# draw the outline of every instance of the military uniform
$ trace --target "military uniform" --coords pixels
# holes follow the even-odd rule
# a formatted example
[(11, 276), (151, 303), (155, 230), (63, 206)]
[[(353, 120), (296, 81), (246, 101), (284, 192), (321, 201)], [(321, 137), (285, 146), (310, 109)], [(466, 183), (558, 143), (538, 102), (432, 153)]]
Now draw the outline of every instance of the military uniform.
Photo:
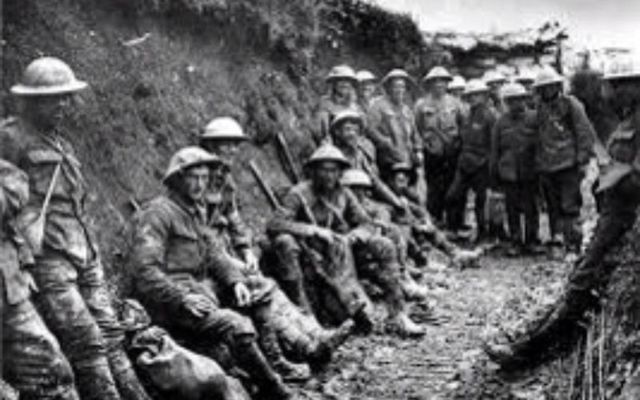
[[(169, 196), (158, 197), (145, 206), (136, 217), (130, 259), (135, 279), (135, 295), (145, 307), (154, 322), (180, 337), (188, 339), (191, 344), (198, 343), (211, 348), (223, 343), (231, 349), (239, 365), (263, 386), (280, 385), (279, 377), (272, 372), (256, 346), (256, 331), (250, 319), (230, 309), (220, 307), (220, 296), (227, 305), (231, 300), (229, 296), (236, 284), (246, 281), (238, 266), (231, 263), (222, 246), (208, 226), (209, 215), (206, 204), (199, 206), (187, 204), (177, 193), (171, 192)], [(189, 311), (187, 297), (191, 294), (198, 294), (207, 299), (207, 311), (200, 316)], [(219, 297), (213, 287), (218, 289)]]
[[(352, 252), (358, 268), (372, 262), (378, 265), (375, 271), (369, 271), (368, 277), (383, 288), (387, 305), (392, 316), (400, 313), (404, 307), (404, 300), (400, 284), (400, 267), (394, 245), (388, 238), (375, 234), (370, 219), (352, 192), (346, 188), (338, 187), (335, 192), (322, 197), (317, 194), (310, 181), (305, 181), (293, 187), (284, 199), (283, 208), (271, 223), (270, 229), (276, 234), (276, 248), (279, 254), (281, 274), (281, 280), (304, 279), (300, 264), (301, 244), (325, 258), (329, 256), (323, 244), (311, 239), (313, 225), (327, 228), (345, 237), (344, 250), (348, 255)], [(355, 271), (338, 271), (337, 277), (329, 277), (328, 282), (338, 294), (339, 300), (348, 316), (353, 316), (367, 304), (367, 299), (357, 279)], [(344, 269), (350, 267), (345, 264), (333, 266)]]
[[(495, 121), (495, 117), (486, 104), (482, 104), (471, 108), (470, 114), (461, 126), (460, 133), (462, 148), (458, 160), (454, 180), (447, 193), (447, 201), (455, 205), (462, 203), (466, 203), (467, 193), (470, 188), (475, 192), (475, 212), (477, 224), (478, 236), (482, 237), (486, 235), (487, 229), (485, 218), (485, 204), (487, 192), (489, 185), (489, 157), (491, 149), (491, 134)], [(448, 212), (456, 213), (455, 209)]]
[(30, 269), (39, 288), (39, 293), (33, 297), (48, 326), (60, 341), (63, 349), (74, 369), (79, 390), (83, 399), (120, 399), (119, 390), (124, 398), (147, 398), (122, 347), (124, 336), (115, 311), (112, 306), (96, 244), (89, 227), (85, 205), (87, 198), (86, 183), (78, 161), (70, 144), (54, 132), (40, 133), (25, 120), (19, 119), (5, 122), (0, 129), (0, 147), (3, 157), (15, 163), (28, 174), (30, 183), (30, 199), (19, 218), (24, 222), (38, 216), (56, 168), (61, 171), (55, 183), (48, 209), (41, 254), (36, 256), (34, 265)]
[[(490, 167), (493, 178), (505, 192), (507, 213), (511, 239), (519, 243), (532, 244), (538, 241), (539, 218), (536, 201), (538, 189), (537, 175), (535, 169), (535, 156), (537, 136), (537, 117), (535, 112), (527, 110), (523, 115), (515, 116), (508, 113), (501, 116), (495, 125), (493, 132), (492, 146)], [(524, 238), (522, 238), (521, 213), (525, 217)]]
[[(640, 203), (640, 130), (624, 120), (610, 137), (607, 147), (612, 159), (617, 162), (606, 167), (600, 179), (608, 180), (611, 176), (615, 176), (614, 180), (605, 184), (607, 188), (602, 194), (600, 214), (593, 238), (582, 258), (577, 261), (569, 276), (564, 294), (542, 318), (536, 322), (530, 330), (511, 344), (511, 350), (506, 362), (521, 361), (537, 357), (573, 329), (586, 310), (596, 305), (598, 300), (597, 295), (600, 289), (606, 285), (617, 263), (604, 260), (606, 254), (616, 254), (616, 248), (623, 245), (622, 236), (631, 229), (637, 217), (637, 207)], [(618, 174), (613, 170), (622, 166), (628, 167), (625, 174)], [(493, 353), (497, 359), (505, 356)], [(489, 355), (494, 351), (489, 348)]]
[(338, 103), (329, 96), (323, 96), (321, 99), (319, 108), (317, 114), (319, 129), (318, 135), (316, 139), (316, 143), (320, 143), (331, 139), (330, 132), (330, 126), (332, 121), (338, 113), (348, 110), (357, 112), (358, 113), (364, 115), (363, 111), (355, 100), (351, 100), (348, 104), (342, 104)]
[(583, 177), (582, 168), (589, 162), (592, 152), (595, 135), (593, 128), (586, 115), (582, 105), (575, 97), (561, 95), (559, 99), (550, 104), (542, 103), (538, 110), (538, 146), (536, 150), (536, 162), (549, 210), (549, 216), (552, 221), (552, 225), (557, 225), (556, 230), (564, 233), (566, 242), (574, 247), (579, 247), (581, 242), (581, 234), (579, 229), (576, 225), (582, 203), (580, 184)]
[(16, 232), (14, 216), (27, 202), (29, 192), (27, 176), (10, 163), (0, 160), (0, 255), (0, 313), (2, 320), (0, 327), (2, 346), (0, 346), (0, 376), (8, 380), (21, 394), (20, 398), (29, 399), (79, 399), (75, 389), (73, 373), (70, 364), (63, 354), (57, 339), (53, 336), (31, 302), (30, 297), (33, 282), (30, 274), (22, 268), (31, 263), (28, 251), (23, 240)]
[[(427, 207), (431, 215), (438, 220), (443, 220), (445, 209), (445, 197), (455, 177), (456, 165), (460, 147), (460, 127), (464, 119), (464, 112), (458, 100), (448, 94), (440, 99), (435, 99), (432, 95), (428, 95), (418, 100), (415, 106), (416, 125), (424, 148), (424, 163), (426, 180), (428, 184), (428, 198)], [(460, 214), (447, 216), (453, 224), (459, 224)]]
[(387, 171), (394, 163), (403, 162), (417, 165), (418, 155), (422, 150), (422, 144), (415, 125), (414, 113), (408, 105), (404, 104), (397, 106), (392, 103), (387, 96), (381, 96), (375, 99), (368, 114), (368, 137), (375, 145), (377, 152), (378, 163), (382, 171)]

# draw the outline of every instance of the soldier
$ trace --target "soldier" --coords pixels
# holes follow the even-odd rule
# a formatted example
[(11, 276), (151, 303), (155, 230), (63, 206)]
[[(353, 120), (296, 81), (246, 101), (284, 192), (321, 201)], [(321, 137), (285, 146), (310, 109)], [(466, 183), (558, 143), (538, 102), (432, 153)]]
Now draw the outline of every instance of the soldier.
[(522, 365), (526, 361), (534, 362), (539, 361), (542, 354), (548, 354), (547, 350), (579, 325), (585, 311), (597, 305), (601, 290), (607, 283), (617, 264), (604, 256), (616, 254), (625, 243), (624, 236), (634, 225), (640, 198), (640, 63), (624, 63), (604, 75), (611, 88), (611, 99), (615, 106), (622, 121), (611, 135), (607, 147), (609, 155), (598, 160), (601, 165), (598, 190), (600, 198), (600, 213), (594, 235), (582, 258), (576, 261), (565, 288), (565, 292), (549, 311), (522, 336), (509, 344), (488, 345), (485, 349), (494, 360), (504, 366)]
[[(491, 133), (496, 119), (488, 104), (488, 93), (489, 89), (481, 80), (470, 80), (465, 91), (465, 96), (470, 106), (469, 115), (460, 128), (460, 134), (462, 145), (456, 168), (455, 177), (447, 193), (447, 202), (454, 205), (466, 202), (469, 189), (472, 189), (475, 195), (475, 212), (477, 228), (476, 241), (486, 240), (488, 230), (485, 218), (485, 204), (489, 182), (489, 157), (491, 149)], [(455, 209), (448, 212), (456, 213)]]
[(361, 70), (356, 73), (356, 77), (358, 81), (358, 100), (360, 107), (366, 115), (368, 112), (375, 97), (377, 86), (377, 79), (374, 74), (367, 70)]
[(392, 213), (392, 221), (402, 227), (409, 244), (409, 251), (417, 261), (427, 261), (426, 255), (434, 246), (442, 251), (450, 258), (451, 266), (462, 268), (475, 265), (480, 254), (477, 250), (471, 251), (462, 249), (447, 239), (446, 235), (435, 225), (429, 213), (417, 204), (418, 194), (409, 186), (414, 177), (413, 172), (407, 164), (399, 163), (392, 167), (392, 177), (390, 183), (390, 187), (401, 200), (407, 204), (406, 208), (400, 213), (396, 212)]
[(208, 225), (210, 215), (206, 199), (211, 177), (209, 169), (223, 163), (219, 158), (197, 147), (186, 147), (175, 153), (171, 159), (163, 181), (168, 190), (168, 195), (159, 196), (146, 205), (135, 218), (134, 229), (130, 259), (135, 279), (135, 295), (148, 311), (154, 323), (166, 329), (179, 337), (187, 337), (190, 343), (199, 342), (211, 348), (223, 343), (229, 347), (240, 368), (250, 375), (260, 390), (261, 398), (288, 399), (291, 395), (278, 374), (272, 370), (256, 341), (256, 330), (248, 318), (228, 308), (222, 308), (213, 287), (217, 287), (226, 297), (221, 300), (227, 303), (233, 302), (235, 307), (247, 309), (260, 299), (248, 286), (241, 269), (225, 260), (225, 254), (212, 238)]
[(448, 83), (447, 92), (462, 102), (462, 96), (465, 90), (467, 82), (465, 80), (461, 75), (456, 75), (452, 77), (452, 80)]
[[(528, 109), (527, 104), (531, 96), (523, 86), (513, 82), (503, 87), (502, 96), (506, 104), (507, 112), (500, 116), (493, 130), (490, 169), (492, 178), (505, 191), (507, 213), (510, 235), (514, 247), (511, 252), (514, 256), (520, 250), (526, 253), (537, 252), (539, 221), (536, 198), (538, 185), (535, 170), (535, 152), (537, 136), (536, 117), (535, 111)], [(520, 216), (524, 215), (524, 227)]]
[(309, 377), (309, 372), (301, 365), (292, 364), (284, 357), (279, 341), (286, 342), (298, 359), (302, 359), (316, 365), (330, 360), (332, 352), (343, 343), (351, 332), (351, 321), (346, 322), (338, 330), (327, 330), (322, 328), (312, 314), (302, 315), (301, 310), (288, 299), (273, 280), (264, 277), (259, 269), (259, 259), (252, 249), (251, 232), (246, 226), (238, 209), (236, 197), (236, 187), (230, 170), (231, 162), (235, 160), (240, 144), (248, 139), (239, 123), (231, 117), (219, 117), (209, 122), (200, 138), (200, 146), (213, 154), (224, 157), (223, 162), (211, 170), (212, 177), (207, 199), (210, 216), (210, 228), (225, 255), (224, 261), (229, 263), (231, 267), (240, 269), (246, 277), (250, 289), (254, 292), (265, 292), (263, 302), (270, 306), (254, 307), (253, 320), (260, 333), (260, 343), (270, 362), (285, 380), (302, 380)]
[(329, 130), (330, 124), (337, 112), (344, 110), (353, 110), (358, 112), (362, 112), (359, 106), (356, 91), (359, 82), (353, 69), (347, 65), (340, 65), (333, 67), (326, 78), (326, 82), (330, 90), (329, 94), (321, 98), (317, 117), (319, 121), (319, 131), (315, 142), (320, 143), (329, 140)]
[[(424, 163), (426, 180), (429, 186), (428, 191), (427, 208), (432, 216), (438, 221), (443, 222), (445, 213), (445, 196), (454, 179), (457, 160), (460, 149), (460, 142), (459, 129), (464, 119), (464, 111), (460, 102), (446, 92), (448, 83), (453, 79), (445, 68), (437, 66), (431, 69), (423, 79), (423, 83), (427, 88), (427, 94), (418, 100), (415, 106), (416, 123), (424, 149)], [(450, 228), (457, 229), (462, 225), (464, 204), (458, 204), (456, 212), (447, 214), (447, 221)]]
[[(4, 123), (0, 130), (0, 156), (13, 162), (28, 174), (30, 183), (30, 201), (19, 216), (19, 222), (35, 255), (35, 263), (30, 269), (40, 290), (34, 300), (47, 325), (58, 339), (74, 370), (78, 389), (82, 399), (148, 399), (147, 395), (140, 384), (122, 347), (124, 336), (111, 302), (97, 246), (88, 224), (86, 207), (87, 188), (80, 164), (71, 145), (59, 132), (59, 126), (72, 99), (73, 94), (88, 87), (86, 83), (78, 80), (69, 66), (57, 58), (43, 57), (32, 62), (25, 70), (21, 82), (10, 89), (19, 99), (20, 117)], [(38, 218), (41, 213), (47, 218)]]
[(24, 269), (33, 263), (23, 240), (16, 231), (15, 217), (28, 202), (29, 192), (27, 175), (8, 162), (0, 159), (0, 253), (2, 257), (0, 264), (0, 314), (2, 318), (0, 326), (2, 345), (0, 349), (0, 378), (4, 378), (20, 392), (22, 399), (52, 399), (75, 400), (79, 399), (74, 384), (73, 372), (68, 361), (62, 353), (58, 342), (48, 329), (30, 300), (30, 294), (33, 283), (32, 276)]
[[(303, 247), (326, 260), (334, 260), (333, 270), (346, 268), (345, 257), (354, 256), (359, 273), (365, 275), (382, 288), (388, 312), (388, 327), (403, 336), (421, 336), (425, 332), (409, 318), (400, 280), (401, 271), (395, 247), (391, 240), (375, 233), (371, 220), (350, 190), (343, 187), (339, 182), (343, 169), (348, 168), (349, 163), (339, 149), (328, 143), (317, 149), (306, 164), (312, 179), (300, 183), (292, 188), (285, 198), (283, 208), (276, 216), (270, 225), (270, 230), (277, 235), (276, 246), (280, 261), (281, 279), (302, 279), (303, 274), (300, 264), (300, 254)], [(354, 290), (353, 295), (341, 296), (343, 304), (349, 315), (360, 318), (356, 313), (363, 308), (365, 299), (360, 300), (357, 280), (335, 285), (339, 286), (356, 285), (337, 290)], [(299, 300), (305, 296), (301, 282), (298, 286), (299, 293), (291, 297)], [(338, 249), (342, 255), (340, 261), (335, 258)], [(372, 263), (376, 265), (373, 269), (364, 269)], [(328, 267), (319, 272), (326, 274)]]
[(500, 72), (496, 70), (490, 70), (485, 73), (483, 77), (484, 83), (488, 86), (489, 90), (489, 95), (491, 106), (493, 110), (497, 117), (505, 111), (505, 107), (503, 101), (501, 97), (501, 91), (502, 87), (506, 84), (507, 80), (505, 76)]
[(408, 104), (408, 91), (414, 84), (412, 79), (406, 71), (398, 69), (394, 69), (387, 74), (381, 82), (386, 93), (374, 101), (368, 114), (369, 126), (367, 131), (369, 138), (374, 144), (376, 148), (379, 167), (384, 171), (396, 162), (408, 162), (416, 168), (422, 164), (421, 142), (416, 130), (413, 112)]
[(567, 250), (578, 253), (583, 239), (578, 219), (582, 202), (580, 187), (584, 172), (593, 152), (595, 133), (580, 101), (570, 95), (563, 94), (564, 79), (552, 69), (544, 69), (537, 77), (534, 87), (540, 98), (538, 110), (538, 147), (536, 151), (536, 163), (546, 200), (552, 232), (563, 234), (563, 239), (553, 238), (558, 242), (566, 241)]
[(533, 85), (535, 81), (536, 76), (531, 68), (524, 67), (520, 69), (518, 75), (514, 78), (515, 83), (521, 84), (530, 95), (533, 95)]

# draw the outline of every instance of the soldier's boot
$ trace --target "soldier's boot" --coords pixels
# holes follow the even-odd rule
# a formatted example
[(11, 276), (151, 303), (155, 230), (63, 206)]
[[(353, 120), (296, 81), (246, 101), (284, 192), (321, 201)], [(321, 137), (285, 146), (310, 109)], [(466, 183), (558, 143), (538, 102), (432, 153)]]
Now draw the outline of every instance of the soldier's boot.
[(402, 337), (415, 338), (424, 336), (427, 332), (423, 326), (419, 325), (412, 321), (407, 313), (403, 311), (391, 317), (387, 322), (387, 330), (391, 333), (395, 333)]
[(94, 360), (96, 359), (72, 361), (76, 379), (76, 386), (82, 400), (120, 400), (121, 398), (119, 394), (109, 365), (105, 357), (100, 360)]
[(481, 253), (481, 249), (470, 250), (458, 248), (451, 253), (451, 265), (455, 268), (464, 269), (471, 268), (475, 268), (479, 267), (479, 260)]
[(248, 373), (260, 391), (258, 398), (268, 400), (289, 400), (293, 398), (292, 392), (287, 388), (279, 374), (272, 369), (253, 337), (248, 336), (240, 338), (236, 341), (237, 345), (235, 349), (236, 357), (239, 367)]
[(308, 381), (311, 377), (309, 366), (305, 364), (300, 364), (294, 363), (286, 359), (281, 348), (276, 332), (268, 326), (263, 326), (259, 328), (259, 340), (262, 351), (273, 368), (282, 378), (283, 382), (303, 382)]
[(371, 310), (367, 307), (363, 307), (355, 313), (352, 318), (355, 325), (354, 329), (354, 333), (365, 335), (370, 334), (373, 330), (375, 323), (373, 319)]
[(355, 327), (355, 322), (352, 320), (347, 320), (335, 329), (321, 329), (317, 334), (317, 340), (315, 345), (310, 349), (309, 356), (309, 360), (312, 365), (317, 366), (325, 365), (330, 362), (333, 354), (348, 338), (354, 331)]
[(114, 378), (121, 397), (124, 400), (151, 400), (151, 397), (147, 393), (136, 374), (128, 357), (122, 348), (109, 352), (109, 361)]
[(425, 300), (428, 296), (428, 291), (427, 287), (421, 285), (414, 280), (411, 276), (408, 271), (404, 270), (401, 283), (405, 297), (409, 300), (420, 301)]

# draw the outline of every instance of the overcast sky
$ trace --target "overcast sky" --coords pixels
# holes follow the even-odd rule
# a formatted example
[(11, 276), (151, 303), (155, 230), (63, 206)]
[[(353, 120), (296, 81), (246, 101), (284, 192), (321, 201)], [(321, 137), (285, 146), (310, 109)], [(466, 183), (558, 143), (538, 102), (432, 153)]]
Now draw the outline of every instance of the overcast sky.
[(582, 45), (589, 45), (597, 47), (610, 46), (629, 47), (640, 50), (640, 0), (370, 0), (391, 9), (412, 13), (423, 30), (431, 30), (452, 29), (462, 31), (477, 31), (481, 32), (492, 31), (515, 30), (525, 27), (538, 27), (550, 19), (556, 19), (569, 28), (569, 33), (573, 40)]

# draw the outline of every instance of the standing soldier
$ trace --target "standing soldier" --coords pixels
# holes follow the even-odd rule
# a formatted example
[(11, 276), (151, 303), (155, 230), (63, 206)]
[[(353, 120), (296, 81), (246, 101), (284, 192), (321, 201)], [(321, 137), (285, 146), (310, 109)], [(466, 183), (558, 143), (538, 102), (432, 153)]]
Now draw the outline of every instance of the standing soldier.
[(59, 132), (59, 125), (71, 103), (73, 94), (88, 87), (86, 83), (78, 80), (69, 66), (57, 58), (43, 57), (32, 62), (25, 70), (21, 82), (11, 88), (11, 92), (20, 98), (20, 117), (5, 124), (0, 128), (0, 156), (13, 162), (28, 174), (30, 183), (30, 200), (18, 219), (35, 254), (35, 264), (30, 269), (40, 290), (35, 297), (36, 304), (48, 326), (60, 341), (63, 350), (73, 366), (80, 395), (84, 399), (148, 399), (147, 395), (140, 384), (122, 347), (124, 336), (111, 302), (96, 242), (88, 225), (86, 208), (87, 192), (86, 181), (72, 146)]
[(496, 114), (496, 117), (504, 112), (505, 110), (504, 104), (502, 100), (501, 93), (501, 88), (505, 85), (507, 81), (504, 75), (500, 72), (496, 70), (491, 70), (486, 72), (483, 78), (484, 82), (488, 86), (489, 90), (489, 96), (492, 108)]
[[(459, 101), (447, 93), (447, 85), (453, 79), (445, 68), (438, 66), (431, 69), (423, 79), (423, 83), (427, 87), (428, 93), (417, 101), (415, 107), (416, 123), (424, 149), (424, 161), (426, 180), (429, 186), (428, 191), (427, 207), (431, 215), (438, 221), (444, 221), (445, 208), (445, 196), (454, 179), (457, 160), (460, 149), (460, 142), (459, 129), (465, 117), (463, 109)], [(458, 204), (457, 212), (447, 214), (448, 225), (452, 228), (457, 228), (462, 224), (464, 204)]]
[(564, 240), (568, 250), (577, 253), (581, 247), (582, 237), (578, 219), (582, 202), (580, 186), (584, 173), (584, 169), (592, 157), (595, 133), (580, 101), (570, 95), (563, 94), (564, 79), (554, 69), (544, 69), (537, 77), (534, 87), (540, 98), (538, 110), (538, 147), (536, 151), (536, 162), (546, 200), (552, 232), (561, 233), (565, 237), (553, 239), (560, 242)]
[(163, 180), (168, 190), (168, 195), (159, 196), (146, 205), (136, 217), (130, 258), (135, 280), (135, 294), (148, 311), (154, 323), (179, 336), (185, 336), (192, 344), (196, 341), (212, 348), (222, 343), (228, 346), (239, 366), (252, 378), (264, 397), (270, 399), (289, 399), (291, 395), (278, 374), (272, 370), (256, 341), (256, 331), (250, 320), (237, 312), (220, 306), (219, 298), (213, 289), (214, 285), (236, 306), (242, 308), (250, 307), (257, 299), (247, 285), (246, 279), (237, 265), (225, 261), (221, 246), (213, 241), (207, 224), (211, 217), (206, 198), (211, 178), (210, 169), (222, 163), (219, 158), (198, 147), (186, 147), (175, 153), (171, 159)]
[(618, 262), (605, 256), (615, 256), (629, 240), (633, 243), (636, 239), (622, 240), (624, 236), (634, 225), (640, 200), (640, 63), (622, 64), (619, 71), (609, 71), (604, 77), (610, 85), (612, 93), (611, 100), (615, 105), (622, 121), (611, 135), (607, 146), (608, 155), (599, 159), (601, 166), (599, 181), (600, 211), (594, 236), (587, 248), (583, 257), (576, 262), (570, 275), (564, 293), (548, 312), (524, 334), (513, 342), (508, 344), (487, 345), (485, 349), (491, 358), (505, 367), (522, 366), (542, 361), (541, 355), (551, 355), (548, 350), (580, 325), (584, 312), (597, 305), (602, 288), (606, 285)]
[(317, 115), (319, 126), (318, 136), (316, 138), (316, 143), (321, 143), (330, 139), (329, 134), (329, 130), (330, 124), (337, 112), (344, 110), (354, 110), (361, 113), (356, 92), (359, 82), (353, 69), (347, 65), (340, 65), (333, 67), (326, 78), (326, 82), (329, 87), (329, 94), (324, 96), (320, 99), (320, 103)]
[(515, 77), (514, 81), (519, 84), (523, 86), (529, 95), (533, 95), (533, 86), (536, 77), (532, 69), (524, 67), (520, 69), (519, 74)]
[[(447, 194), (447, 202), (452, 205), (465, 204), (469, 189), (472, 189), (475, 195), (475, 212), (477, 227), (476, 241), (486, 240), (487, 236), (487, 229), (485, 217), (485, 204), (489, 182), (489, 159), (491, 148), (491, 134), (496, 118), (494, 114), (490, 109), (488, 103), (488, 88), (482, 81), (473, 79), (469, 82), (465, 91), (465, 96), (470, 106), (469, 116), (465, 120), (460, 129), (460, 135), (462, 143), (462, 148), (458, 160), (454, 180)], [(447, 212), (456, 213), (455, 208)]]
[(374, 74), (367, 70), (361, 70), (357, 72), (356, 77), (358, 81), (358, 102), (360, 107), (365, 114), (368, 113), (369, 110), (375, 97), (377, 86), (377, 80)]
[(452, 77), (452, 80), (448, 83), (447, 92), (458, 100), (462, 101), (462, 97), (464, 93), (467, 83), (464, 78), (460, 75), (456, 75)]
[(368, 130), (369, 138), (374, 144), (376, 148), (379, 166), (383, 172), (396, 162), (406, 162), (417, 168), (422, 164), (421, 144), (415, 126), (414, 115), (408, 103), (408, 91), (414, 84), (412, 79), (406, 71), (399, 69), (394, 69), (385, 76), (382, 82), (385, 94), (374, 101), (369, 112), (369, 125)]
[[(425, 331), (409, 318), (401, 283), (401, 270), (393, 241), (376, 233), (371, 220), (352, 192), (339, 183), (343, 169), (348, 168), (349, 163), (339, 149), (327, 143), (316, 150), (307, 163), (307, 167), (311, 173), (311, 179), (300, 183), (292, 188), (285, 198), (283, 208), (273, 220), (270, 227), (271, 231), (277, 234), (276, 245), (279, 257), (282, 279), (297, 279), (302, 282), (303, 276), (300, 261), (302, 248), (308, 249), (327, 261), (332, 259), (339, 264), (353, 255), (359, 274), (365, 275), (379, 285), (383, 291), (388, 312), (388, 327), (403, 336), (421, 336)], [(345, 286), (353, 284), (357, 287), (340, 287), (340, 283), (334, 288), (342, 292), (347, 289), (353, 294), (340, 296), (347, 313), (358, 321), (361, 317), (355, 313), (362, 310), (363, 302), (359, 295), (358, 281), (341, 283)], [(322, 270), (324, 275), (348, 266), (335, 264)], [(301, 293), (291, 296), (297, 299), (307, 298), (301, 283), (297, 286)], [(335, 260), (338, 249), (343, 256), (340, 260)], [(364, 268), (374, 263), (374, 268)]]
[[(539, 218), (536, 199), (538, 185), (535, 170), (535, 154), (537, 135), (535, 111), (528, 109), (527, 104), (531, 96), (522, 85), (514, 83), (504, 86), (502, 96), (505, 102), (507, 111), (498, 120), (493, 131), (490, 169), (492, 178), (505, 192), (507, 213), (510, 237), (514, 246), (510, 251), (515, 255), (520, 249), (526, 252), (534, 251), (538, 243)], [(524, 214), (524, 227), (521, 221), (521, 214)]]
[(30, 300), (32, 276), (23, 268), (31, 266), (32, 262), (24, 242), (16, 231), (15, 217), (28, 202), (29, 192), (27, 175), (8, 162), (0, 159), (0, 253), (2, 257), (0, 264), (0, 341), (0, 378), (5, 379), (21, 394), (20, 398), (37, 400), (42, 399), (79, 400), (78, 395), (74, 386), (74, 378), (70, 364), (62, 353), (58, 342), (48, 329)]

